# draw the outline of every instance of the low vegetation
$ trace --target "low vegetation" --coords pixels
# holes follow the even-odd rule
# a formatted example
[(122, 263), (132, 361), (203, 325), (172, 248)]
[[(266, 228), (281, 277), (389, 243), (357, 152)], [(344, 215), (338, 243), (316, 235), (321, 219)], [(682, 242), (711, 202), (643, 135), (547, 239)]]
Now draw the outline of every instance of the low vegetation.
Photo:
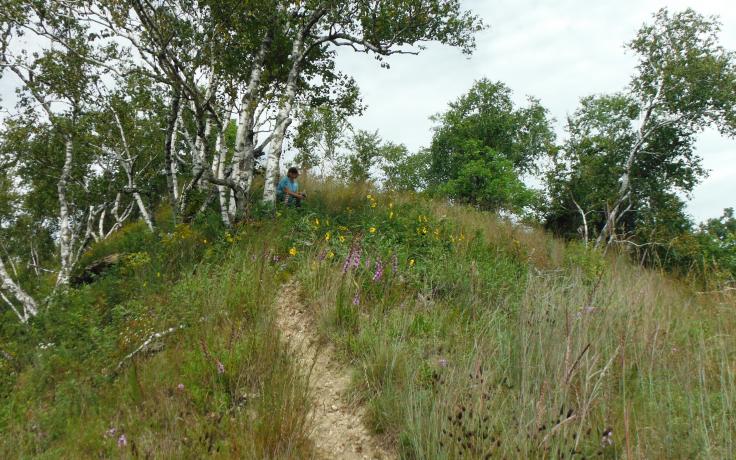
[(141, 224), (131, 224), (87, 253), (84, 261), (121, 253), (120, 262), (89, 284), (70, 289), (53, 307), (21, 329), (17, 322), (3, 320), (1, 347), (3, 354), (0, 457), (195, 457), (308, 458), (311, 454), (307, 372), (297, 368), (274, 323), (273, 299), (287, 279), (298, 279), (303, 303), (318, 318), (323, 340), (333, 342), (343, 363), (353, 374), (353, 403), (367, 406), (367, 424), (404, 458), (599, 457), (730, 458), (734, 453), (735, 340), (732, 296), (702, 294), (668, 275), (632, 265), (627, 257), (593, 251), (577, 243), (566, 244), (535, 228), (511, 224), (495, 216), (460, 206), (449, 206), (415, 196), (379, 194), (367, 189), (315, 183), (307, 208), (264, 214), (231, 231), (219, 226), (216, 216), (172, 228), (155, 237)]

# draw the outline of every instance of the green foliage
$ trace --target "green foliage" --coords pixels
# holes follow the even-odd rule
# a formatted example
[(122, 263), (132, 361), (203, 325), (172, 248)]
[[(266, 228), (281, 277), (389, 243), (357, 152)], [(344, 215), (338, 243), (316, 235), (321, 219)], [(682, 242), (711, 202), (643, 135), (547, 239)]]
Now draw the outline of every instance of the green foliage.
[(717, 44), (720, 26), (715, 18), (702, 16), (689, 9), (674, 14), (665, 8), (655, 14), (652, 22), (642, 26), (634, 39), (626, 46), (637, 55), (639, 62), (627, 91), (617, 94), (583, 98), (579, 109), (568, 120), (569, 139), (553, 161), (554, 165), (547, 173), (550, 204), (547, 214), (547, 225), (558, 233), (567, 236), (583, 233), (597, 238), (596, 246), (622, 241), (646, 250), (638, 251), (643, 261), (674, 266), (677, 271), (686, 271), (693, 266), (692, 224), (684, 212), (683, 195), (688, 195), (706, 174), (695, 148), (695, 135), (708, 127), (717, 128), (722, 134), (732, 136), (735, 129), (736, 98), (732, 89), (736, 81), (736, 55)]
[(450, 105), (447, 111), (434, 117), (437, 126), (428, 152), (429, 160), (428, 183), (431, 190), (439, 191), (464, 201), (477, 204), (486, 209), (503, 209), (518, 210), (532, 203), (533, 193), (525, 188), (520, 179), (522, 174), (535, 171), (537, 160), (554, 150), (554, 136), (547, 110), (536, 100), (530, 97), (528, 107), (515, 107), (511, 99), (511, 90), (502, 83), (479, 79), (468, 92)]
[(536, 195), (534, 191), (527, 188), (517, 175), (511, 162), (492, 150), (479, 151), (474, 156), (478, 159), (469, 159), (461, 167), (456, 176), (438, 189), (443, 194), (463, 202), (473, 204), (484, 210), (495, 210), (504, 209), (520, 213), (527, 207), (535, 203)]

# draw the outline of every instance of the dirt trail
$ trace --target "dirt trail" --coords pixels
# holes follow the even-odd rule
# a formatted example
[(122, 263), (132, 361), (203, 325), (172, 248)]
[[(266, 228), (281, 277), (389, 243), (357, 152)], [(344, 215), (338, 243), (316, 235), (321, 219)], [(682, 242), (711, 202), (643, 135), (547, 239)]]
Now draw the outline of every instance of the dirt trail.
[(345, 397), (350, 381), (349, 375), (334, 358), (334, 351), (331, 345), (319, 345), (319, 338), (313, 316), (300, 301), (298, 296), (299, 284), (292, 281), (285, 284), (276, 303), (278, 324), (305, 373), (310, 372), (310, 389), (313, 396), (313, 405), (314, 429), (311, 435), (320, 459), (392, 459), (397, 457), (388, 452), (368, 431), (362, 422), (364, 411), (362, 407), (349, 404)]

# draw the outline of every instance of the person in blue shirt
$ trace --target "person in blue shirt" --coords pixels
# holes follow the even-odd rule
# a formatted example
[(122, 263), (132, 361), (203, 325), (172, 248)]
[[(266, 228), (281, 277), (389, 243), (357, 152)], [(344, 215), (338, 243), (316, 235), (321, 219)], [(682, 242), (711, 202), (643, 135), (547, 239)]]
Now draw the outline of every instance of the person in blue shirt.
[(287, 176), (281, 179), (277, 186), (276, 195), (278, 202), (297, 207), (301, 207), (301, 201), (306, 198), (306, 194), (302, 193), (299, 193), (299, 185), (297, 181), (299, 174), (298, 169), (294, 167), (290, 167), (287, 173)]

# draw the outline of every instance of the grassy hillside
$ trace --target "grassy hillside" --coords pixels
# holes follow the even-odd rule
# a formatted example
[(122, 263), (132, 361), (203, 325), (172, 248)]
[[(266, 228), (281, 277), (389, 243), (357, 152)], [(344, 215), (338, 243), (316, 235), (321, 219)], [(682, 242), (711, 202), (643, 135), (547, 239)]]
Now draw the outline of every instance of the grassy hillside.
[[(0, 348), (10, 355), (1, 361), (0, 457), (78, 458), (82, 457), (225, 458), (308, 458), (312, 455), (307, 374), (295, 364), (274, 321), (273, 302), (285, 280), (297, 280), (303, 305), (318, 318), (323, 340), (334, 344), (344, 365), (353, 373), (353, 401), (367, 407), (367, 424), (404, 458), (592, 458), (731, 458), (736, 455), (735, 298), (700, 295), (674, 279), (630, 265), (624, 257), (603, 257), (577, 244), (565, 244), (535, 229), (512, 225), (486, 213), (424, 201), (420, 197), (380, 195), (356, 188), (346, 189), (327, 184), (310, 191), (310, 202), (305, 209), (260, 216), (229, 231), (205, 220), (164, 230), (161, 236), (148, 235), (142, 225), (133, 224), (85, 255), (88, 262), (112, 253), (123, 254), (121, 263), (91, 284), (72, 291), (25, 330), (5, 316), (0, 331)], [(135, 351), (155, 333), (164, 333), (141, 351)]]

